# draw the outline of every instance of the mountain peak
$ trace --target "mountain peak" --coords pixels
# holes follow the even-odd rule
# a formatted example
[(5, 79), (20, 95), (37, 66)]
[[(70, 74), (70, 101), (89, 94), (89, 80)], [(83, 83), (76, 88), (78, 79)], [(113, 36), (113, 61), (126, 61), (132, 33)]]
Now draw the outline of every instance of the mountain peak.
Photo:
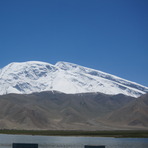
[(68, 62), (60, 61), (56, 63), (55, 66), (61, 68), (59, 69), (68, 70), (76, 69), (77, 67), (81, 67), (79, 65)]
[(51, 90), (60, 91), (66, 93), (78, 93), (95, 92), (99, 92), (107, 94), (118, 94), (120, 93), (126, 95), (137, 97), (144, 93), (148, 92), (148, 88), (139, 84), (132, 82), (110, 74), (106, 73), (93, 69), (85, 67), (75, 64), (67, 62), (63, 62), (63, 61), (58, 62), (54, 65), (45, 62), (35, 61), (26, 61), (28, 62), (15, 63), (11, 63), (0, 70), (0, 94), (15, 93), (21, 93), (26, 94), (36, 92), (47, 91)]

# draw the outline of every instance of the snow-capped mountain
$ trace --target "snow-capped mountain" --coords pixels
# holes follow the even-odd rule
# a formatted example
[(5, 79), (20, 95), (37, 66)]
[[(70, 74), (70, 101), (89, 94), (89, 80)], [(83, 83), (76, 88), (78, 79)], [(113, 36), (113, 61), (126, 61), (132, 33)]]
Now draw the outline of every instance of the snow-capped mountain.
[(139, 84), (120, 78), (116, 76), (99, 71), (74, 64), (66, 62), (59, 62), (54, 65), (48, 63), (35, 61), (28, 61), (30, 62), (15, 63), (11, 63), (0, 70), (0, 93), (1, 95), (11, 93), (28, 94), (34, 92), (38, 92), (45, 91), (54, 90), (70, 94), (91, 92), (99, 92), (107, 94), (117, 94), (121, 93), (127, 95), (136, 97), (140, 96), (140, 95), (148, 92), (148, 87), (143, 86)]

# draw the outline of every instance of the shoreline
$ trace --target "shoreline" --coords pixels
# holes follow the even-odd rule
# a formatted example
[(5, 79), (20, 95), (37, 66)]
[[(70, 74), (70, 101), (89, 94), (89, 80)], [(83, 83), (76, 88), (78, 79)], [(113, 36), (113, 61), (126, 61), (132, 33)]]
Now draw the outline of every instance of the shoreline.
[(21, 135), (25, 135), (42, 136), (75, 136), (98, 137), (105, 137), (122, 138), (148, 138), (148, 130), (117, 130), (101, 131), (89, 131), (73, 130), (18, 130), (10, 129), (12, 130), (6, 129), (1, 129), (0, 132), (0, 134), (4, 134)]

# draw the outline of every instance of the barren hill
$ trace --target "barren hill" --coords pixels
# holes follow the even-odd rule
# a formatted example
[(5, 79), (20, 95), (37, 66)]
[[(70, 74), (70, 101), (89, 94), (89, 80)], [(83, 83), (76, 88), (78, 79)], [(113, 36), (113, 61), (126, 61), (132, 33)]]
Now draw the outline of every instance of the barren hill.
[(66, 94), (54, 91), (49, 91), (47, 92), (35, 93), (26, 95), (22, 94), (12, 94), (4, 95), (0, 96), (0, 128), (11, 129), (52, 129), (59, 130), (63, 129), (68, 130), (95, 130), (118, 129), (147, 129), (148, 125), (148, 119), (147, 115), (148, 111), (148, 95), (141, 96), (140, 98), (135, 98), (127, 96), (121, 94), (117, 95), (108, 95), (100, 93), (92, 93), (70, 94)]

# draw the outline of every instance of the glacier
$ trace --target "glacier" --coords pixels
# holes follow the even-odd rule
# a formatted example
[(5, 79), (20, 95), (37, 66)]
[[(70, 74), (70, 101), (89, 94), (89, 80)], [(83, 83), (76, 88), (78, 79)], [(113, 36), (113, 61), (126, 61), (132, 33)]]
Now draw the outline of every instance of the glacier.
[(130, 96), (137, 97), (148, 92), (148, 87), (121, 78), (101, 71), (89, 68), (75, 64), (67, 62), (58, 62), (54, 65), (49, 63), (37, 61), (29, 61), (23, 62), (18, 63), (14, 62), (9, 64), (0, 70), (0, 95), (9, 94), (9, 93), (28, 94), (36, 92), (46, 91), (50, 91), (52, 90), (61, 92), (69, 94), (84, 93), (92, 92), (96, 93), (99, 92), (113, 95), (118, 94), (122, 94)]

